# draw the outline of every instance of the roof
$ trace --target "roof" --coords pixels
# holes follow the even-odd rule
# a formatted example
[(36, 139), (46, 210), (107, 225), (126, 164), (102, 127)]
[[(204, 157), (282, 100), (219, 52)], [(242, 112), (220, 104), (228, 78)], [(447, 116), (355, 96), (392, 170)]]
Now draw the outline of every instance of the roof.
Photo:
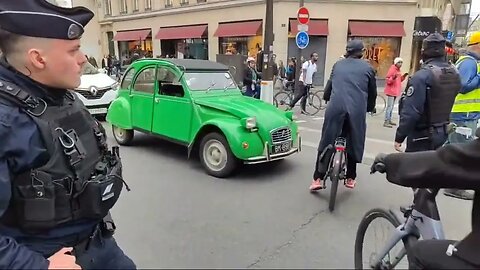
[(140, 59), (136, 61), (146, 60), (155, 61), (169, 62), (175, 65), (180, 68), (184, 67), (187, 71), (200, 71), (204, 70), (213, 71), (228, 71), (229, 67), (223, 64), (207, 60), (189, 59), (162, 58), (150, 58), (145, 59)]

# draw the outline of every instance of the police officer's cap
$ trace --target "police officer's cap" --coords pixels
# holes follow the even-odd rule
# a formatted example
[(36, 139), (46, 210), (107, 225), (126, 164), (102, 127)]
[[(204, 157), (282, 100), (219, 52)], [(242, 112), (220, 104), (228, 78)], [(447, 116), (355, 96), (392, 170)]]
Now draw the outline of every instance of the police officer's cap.
[(84, 31), (84, 28), (94, 15), (92, 11), (84, 7), (65, 8), (54, 5), (44, 0), (2, 0), (0, 3), (0, 28), (9, 32), (25, 36), (47, 38), (56, 39), (71, 40), (80, 38)]
[(431, 34), (424, 39), (423, 44), (424, 49), (434, 48), (438, 48), (444, 50), (446, 45), (446, 40), (441, 34), (437, 33), (432, 33), (434, 34)]
[(360, 40), (352, 40), (348, 42), (346, 47), (346, 51), (350, 53), (361, 52), (364, 50), (364, 45), (362, 41)]

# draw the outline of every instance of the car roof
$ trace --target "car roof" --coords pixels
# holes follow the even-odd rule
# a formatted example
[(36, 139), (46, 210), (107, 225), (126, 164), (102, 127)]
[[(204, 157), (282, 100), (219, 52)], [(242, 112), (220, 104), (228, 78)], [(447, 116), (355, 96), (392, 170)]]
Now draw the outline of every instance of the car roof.
[(184, 68), (188, 71), (229, 71), (229, 67), (223, 64), (207, 60), (191, 59), (178, 59), (170, 58), (166, 59), (162, 58), (143, 58), (145, 59), (140, 59), (134, 62), (142, 62), (147, 61), (152, 62), (167, 62), (171, 63), (180, 68)]

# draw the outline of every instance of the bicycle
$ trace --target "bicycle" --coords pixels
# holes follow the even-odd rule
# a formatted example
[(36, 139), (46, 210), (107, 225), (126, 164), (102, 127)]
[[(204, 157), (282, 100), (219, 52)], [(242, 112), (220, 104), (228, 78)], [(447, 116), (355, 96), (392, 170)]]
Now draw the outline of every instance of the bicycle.
[[(408, 250), (421, 238), (443, 240), (445, 237), (435, 198), (440, 189), (414, 189), (414, 202), (412, 206), (405, 208), (400, 206), (400, 211), (405, 219), (401, 220), (393, 210), (387, 210), (378, 208), (373, 209), (366, 213), (359, 225), (357, 232), (355, 243), (354, 259), (355, 269), (364, 269), (363, 262), (368, 258), (368, 269), (394, 269), (403, 258), (408, 254)], [(396, 229), (390, 237), (387, 243), (381, 248), (380, 252), (375, 252), (371, 254), (364, 254), (364, 243), (366, 231), (371, 223), (378, 218), (382, 218), (388, 221)], [(390, 255), (395, 245), (401, 241), (403, 242), (403, 248), (396, 254)], [(385, 166), (382, 164), (377, 164), (376, 169), (378, 171), (378, 166)], [(389, 260), (393, 258), (393, 262)]]
[[(330, 160), (328, 169), (326, 174), (330, 180), (332, 184), (330, 192), (329, 205), (329, 211), (332, 212), (335, 207), (336, 197), (338, 188), (338, 184), (340, 180), (346, 181), (346, 164), (347, 160), (346, 149), (346, 139), (343, 137), (337, 137), (334, 145), (335, 151), (332, 155)], [(323, 184), (326, 188), (325, 179)]]
[[(277, 108), (285, 110), (285, 109), (289, 108), (290, 105), (295, 96), (294, 93), (293, 84), (286, 89), (284, 85), (284, 89), (275, 94), (274, 99), (274, 104)], [(307, 95), (305, 111), (310, 115), (314, 115), (318, 113), (322, 109), (323, 105), (322, 106), (323, 101), (321, 96), (316, 92), (311, 93), (310, 89), (314, 87), (310, 85), (307, 89)], [(316, 100), (317, 104), (314, 104)]]
[(376, 112), (369, 113), (373, 116), (376, 116), (384, 113), (386, 109), (387, 105), (387, 103), (385, 97), (381, 95), (377, 95), (376, 101), (376, 105), (375, 108), (377, 109)]

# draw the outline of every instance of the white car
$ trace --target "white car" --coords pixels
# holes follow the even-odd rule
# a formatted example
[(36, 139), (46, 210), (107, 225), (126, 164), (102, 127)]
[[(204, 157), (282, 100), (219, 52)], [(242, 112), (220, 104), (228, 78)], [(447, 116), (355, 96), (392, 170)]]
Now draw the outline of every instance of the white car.
[(108, 108), (110, 104), (116, 97), (119, 86), (118, 82), (109, 76), (102, 70), (97, 69), (87, 62), (84, 66), (80, 86), (75, 89), (77, 96), (85, 105), (91, 114), (93, 115), (106, 116)]

